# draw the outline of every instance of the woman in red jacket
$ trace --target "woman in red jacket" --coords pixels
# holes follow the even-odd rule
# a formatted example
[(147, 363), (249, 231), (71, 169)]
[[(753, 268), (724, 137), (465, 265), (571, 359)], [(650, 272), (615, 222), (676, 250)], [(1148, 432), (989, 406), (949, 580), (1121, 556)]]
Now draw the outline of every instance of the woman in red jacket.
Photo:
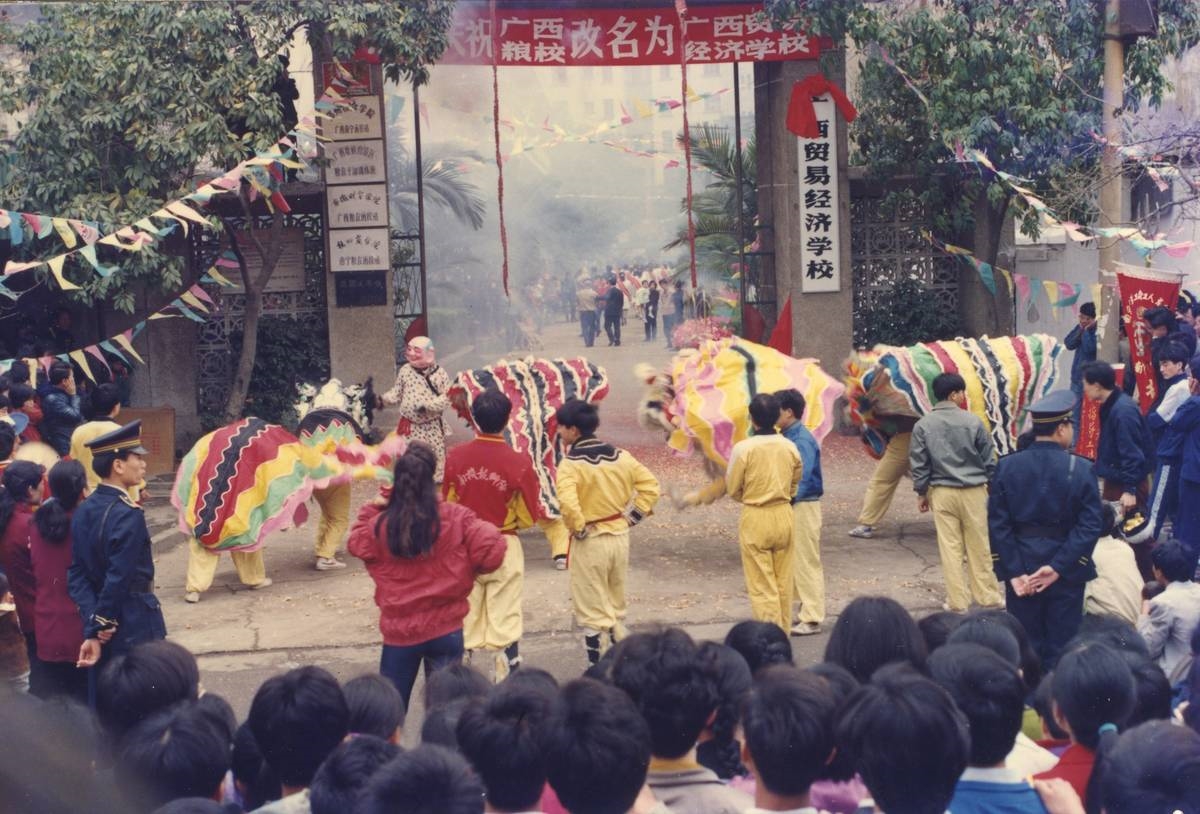
[(433, 671), (460, 661), (463, 655), (463, 621), (468, 609), (468, 598), (477, 575), (495, 571), (503, 561), (507, 543), (496, 527), (477, 517), (474, 512), (458, 504), (440, 502), (433, 477), (437, 461), (432, 448), (415, 441), (395, 464), (393, 489), (361, 509), (349, 536), (348, 551), (363, 560), (376, 585), (375, 600), (380, 610), (380, 627), (384, 641), (379, 672), (395, 684), (407, 707), (421, 662), (425, 662), (426, 677)]
[(36, 511), (30, 537), (30, 548), (37, 600), (34, 623), (38, 659), (42, 662), (47, 696), (64, 694), (87, 703), (88, 671), (75, 666), (83, 639), (81, 617), (77, 606), (67, 592), (67, 571), (72, 558), (71, 515), (82, 498), (87, 482), (82, 463), (65, 459), (50, 469), (47, 479), (51, 495)]
[(18, 621), (26, 642), (30, 665), (30, 692), (39, 697), (44, 697), (44, 672), (38, 659), (35, 633), (36, 589), (30, 554), (30, 540), (33, 524), (33, 513), (41, 499), (45, 470), (38, 464), (27, 461), (13, 461), (3, 471), (3, 487), (0, 491), (0, 564), (8, 578), (16, 606)]

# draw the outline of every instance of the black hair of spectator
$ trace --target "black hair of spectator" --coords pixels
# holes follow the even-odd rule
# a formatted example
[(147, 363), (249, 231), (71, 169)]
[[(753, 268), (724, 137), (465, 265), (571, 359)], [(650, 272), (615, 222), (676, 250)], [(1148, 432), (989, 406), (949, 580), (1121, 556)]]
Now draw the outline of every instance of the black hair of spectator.
[(74, 372), (72, 365), (67, 362), (58, 360), (50, 364), (48, 375), (50, 385), (55, 386), (72, 377)]
[(11, 403), (8, 397), (6, 392), (0, 392), (0, 409), (9, 410), (11, 406)]
[(806, 402), (803, 395), (797, 390), (792, 388), (777, 391), (773, 394), (779, 404), (780, 410), (787, 409), (791, 410), (794, 416), (798, 420), (802, 420), (806, 406)]
[(11, 405), (11, 409), (19, 411), (25, 407), (26, 403), (30, 401), (34, 398), (35, 392), (33, 388), (26, 384), (20, 384), (14, 383), (9, 391), (9, 397)]
[(28, 364), (17, 362), (9, 370), (6, 375), (8, 375), (10, 380), (10, 386), (18, 384), (27, 384), (30, 380), (30, 369)]
[(154, 810), (153, 814), (228, 814), (228, 809), (223, 805), (212, 798), (198, 797), (187, 797), (173, 800)]
[(1007, 629), (1015, 638), (1018, 644), (1020, 655), (1020, 667), (1023, 681), (1027, 689), (1027, 693), (1032, 693), (1042, 679), (1043, 670), (1040, 658), (1030, 642), (1027, 632), (1021, 622), (1012, 614), (1006, 610), (997, 608), (974, 611), (973, 616), (995, 620)]
[(312, 780), (309, 791), (310, 814), (348, 814), (354, 811), (370, 780), (378, 770), (401, 752), (400, 748), (384, 739), (370, 734), (359, 734), (338, 745), (321, 764)]
[(1112, 390), (1116, 389), (1115, 378), (1115, 371), (1109, 363), (1101, 360), (1097, 360), (1084, 365), (1081, 371), (1082, 380), (1086, 383), (1099, 385), (1103, 390)]
[(47, 476), (47, 481), (53, 500), (44, 501), (35, 512), (34, 521), (40, 535), (46, 542), (61, 543), (66, 539), (70, 529), (70, 514), (82, 499), (86, 484), (86, 477), (82, 464), (73, 460), (62, 460), (52, 466)]
[(1142, 655), (1128, 651), (1118, 651), (1130, 669), (1135, 683), (1135, 706), (1125, 726), (1132, 727), (1150, 720), (1170, 720), (1172, 716), (1172, 689), (1170, 681), (1158, 663)]
[(927, 649), (919, 628), (907, 611), (896, 601), (887, 597), (862, 596), (854, 599), (843, 611), (835, 625), (826, 646), (824, 660), (839, 664), (847, 669), (861, 682), (866, 682), (879, 667), (892, 662), (908, 662), (919, 671), (923, 671), (927, 657)]
[(1168, 341), (1158, 354), (1158, 359), (1160, 362), (1165, 361), (1186, 365), (1190, 360), (1192, 355), (1188, 351), (1187, 347), (1176, 341)]
[(947, 399), (955, 392), (965, 391), (966, 385), (962, 376), (956, 373), (946, 373), (938, 374), (930, 385), (936, 401), (943, 401)]
[(741, 761), (740, 744), (736, 738), (740, 714), (740, 702), (753, 685), (752, 674), (744, 658), (733, 648), (716, 642), (706, 641), (699, 644), (698, 658), (703, 668), (711, 677), (717, 693), (716, 713), (708, 727), (712, 737), (698, 745), (697, 761), (724, 780), (747, 773)]
[(931, 656), (928, 665), (931, 678), (950, 693), (957, 707), (967, 717), (971, 742), (969, 762), (973, 767), (988, 768), (1001, 764), (1012, 749), (1021, 727), (1024, 710), (1025, 689), (1014, 661), (1010, 661), (990, 648), (978, 643), (957, 643), (952, 641)]
[(630, 696), (648, 724), (651, 733), (652, 753), (658, 757), (673, 759), (683, 757), (694, 747), (709, 718), (716, 709), (718, 698), (713, 680), (700, 663), (696, 644), (687, 633), (678, 628), (667, 628), (655, 632), (634, 634), (622, 641), (615, 658), (612, 674), (612, 683)]
[(1175, 314), (1168, 308), (1161, 306), (1155, 306), (1144, 310), (1143, 315), (1143, 320), (1152, 328), (1157, 328), (1164, 327), (1171, 331), (1175, 330), (1177, 326)]
[(34, 462), (17, 460), (11, 463), (4, 469), (0, 480), (3, 484), (0, 494), (0, 537), (5, 532), (18, 504), (26, 504), (35, 495), (40, 498), (41, 486), (45, 471), (42, 466)]
[(378, 673), (368, 673), (356, 677), (346, 682), (342, 687), (349, 714), (348, 727), (350, 732), (359, 735), (373, 735), (386, 740), (394, 740), (405, 723), (406, 713), (402, 697), (392, 682)]
[(1065, 649), (1087, 642), (1100, 642), (1118, 650), (1127, 650), (1149, 657), (1149, 651), (1144, 640), (1133, 625), (1119, 617), (1107, 614), (1085, 614), (1082, 620), (1078, 634), (1068, 643)]
[(1181, 542), (1176, 539), (1171, 539), (1155, 546), (1151, 553), (1151, 559), (1153, 566), (1161, 572), (1168, 582), (1186, 582), (1192, 579), (1196, 568), (1194, 558), (1190, 556)]
[(467, 705), (483, 696), (473, 696), (467, 695), (426, 710), (420, 734), (420, 743), (435, 745), (455, 750), (459, 748), (457, 737), (457, 726), (463, 711)]
[[(805, 669), (824, 679), (833, 693), (836, 704), (839, 709), (862, 684), (844, 667), (830, 662), (820, 662)], [(853, 778), (857, 772), (850, 757), (840, 751), (835, 751), (833, 758), (821, 767), (819, 778), (836, 782), (844, 782)]]
[(578, 679), (564, 686), (542, 728), (542, 746), (549, 783), (564, 806), (572, 814), (623, 814), (632, 807), (645, 781), (651, 755), (650, 731), (632, 701), (620, 689), (589, 679)]
[(756, 431), (766, 433), (773, 432), (779, 418), (780, 410), (779, 402), (773, 395), (765, 393), (759, 393), (752, 398), (749, 405), (749, 415)]
[(435, 671), (427, 677), (424, 690), (424, 702), (426, 712), (460, 699), (471, 697), (485, 697), (491, 690), (493, 684), (478, 670), (469, 665), (459, 662)]
[(1096, 316), (1096, 310), (1094, 302), (1086, 302), (1080, 305), (1079, 310), (1080, 314), (1094, 319)]
[(113, 656), (101, 670), (97, 682), (97, 710), (101, 723), (115, 743), (141, 721), (180, 702), (196, 700), (199, 690), (199, 671), (195, 657), (183, 646), (168, 640), (157, 640), (137, 645), (126, 652)]
[(231, 748), (238, 726), (236, 715), (230, 703), (223, 696), (209, 692), (204, 692), (195, 702), (197, 711), (206, 716), (219, 733), (226, 744)]
[(1186, 814), (1200, 813), (1200, 735), (1186, 728), (1174, 726), (1167, 722), (1154, 721), (1142, 724), (1122, 734), (1107, 758), (1103, 779), (1100, 785), (1103, 809), (1109, 814), (1145, 814), (1149, 812), (1179, 812)]
[(603, 653), (597, 663), (588, 667), (582, 677), (591, 679), (608, 684), (612, 684), (611, 674), (612, 668), (615, 658), (617, 647), (611, 647)]
[(377, 770), (361, 795), (355, 814), (484, 814), (484, 786), (465, 759), (450, 749), (431, 745), (423, 745), (411, 751), (403, 751)]
[(517, 686), (533, 689), (547, 694), (552, 697), (559, 691), (559, 683), (549, 671), (540, 668), (521, 665), (520, 670), (511, 671), (500, 685)]
[(727, 633), (723, 644), (740, 653), (754, 675), (764, 667), (776, 664), (793, 664), (793, 653), (789, 637), (780, 627), (772, 623), (753, 620), (745, 620), (734, 625)]
[(944, 688), (917, 673), (909, 664), (889, 664), (878, 670), (871, 681), (856, 690), (840, 711), (835, 733), (836, 746), (850, 755), (878, 807), (885, 811), (907, 814), (944, 814), (953, 795), (957, 781), (967, 765), (970, 745), (967, 721)]
[(541, 731), (556, 696), (539, 688), (516, 686), (503, 683), (486, 699), (473, 699), (464, 709), (457, 726), (457, 737), (460, 750), (483, 781), (490, 809), (503, 812), (531, 811), (537, 809), (546, 783), (546, 769), (540, 741)]
[(1069, 727), (1072, 739), (1090, 749), (1095, 750), (1099, 742), (1100, 728), (1106, 724), (1113, 724), (1119, 729), (1126, 723), (1135, 706), (1136, 688), (1132, 672), (1118, 651), (1104, 643), (1092, 641), (1080, 644), (1064, 653), (1056, 666), (1051, 690), (1054, 703)]
[(479, 431), (489, 434), (496, 434), (502, 432), (508, 423), (512, 408), (511, 400), (498, 389), (490, 388), (477, 395), (473, 400), (470, 407), (471, 414)]
[(347, 734), (349, 713), (340, 686), (332, 675), (322, 668), (310, 665), (294, 669), (266, 680), (259, 688), (252, 702), (247, 720), (263, 758), (284, 786), (295, 788), (307, 787), (320, 764)]
[(599, 415), (597, 407), (593, 404), (577, 399), (570, 399), (556, 410), (556, 420), (559, 426), (577, 429), (584, 437), (594, 435), (599, 426)]
[(8, 395), (7, 393), (12, 384), (12, 378), (8, 373), (0, 374), (0, 394)]
[(1043, 675), (1033, 694), (1031, 701), (1031, 705), (1037, 713), (1048, 735), (1055, 740), (1067, 740), (1070, 736), (1058, 723), (1053, 713), (1052, 685), (1053, 672)]
[(108, 382), (97, 385), (91, 392), (90, 399), (93, 420), (97, 420), (109, 417), (113, 411), (120, 403), (120, 391), (116, 384)]
[(248, 723), (241, 723), (234, 736), (231, 760), (231, 767), (234, 780), (239, 791), (246, 811), (252, 811), (268, 803), (281, 797), (280, 783), (272, 770), (265, 763)]
[(1000, 656), (1004, 661), (1019, 670), (1021, 666), (1020, 648), (1015, 636), (1003, 625), (995, 619), (977, 614), (972, 614), (967, 616), (949, 637), (947, 644), (963, 644), (968, 643), (980, 645)]
[(198, 708), (196, 701), (185, 701), (157, 713), (134, 726), (125, 736), (115, 764), (115, 772), (121, 788), (125, 790), (134, 811), (149, 812), (174, 799), (185, 797), (214, 797), (230, 765), (230, 742), (211, 715)]
[(0, 461), (6, 461), (11, 458), (16, 444), (16, 434), (14, 426), (6, 422), (0, 422)]
[(819, 676), (790, 666), (774, 666), (763, 670), (755, 679), (754, 686), (743, 702), (741, 710), (746, 749), (764, 787), (774, 794), (792, 796), (805, 794), (813, 782), (821, 777), (824, 765), (832, 758), (834, 751), (833, 728), (837, 702), (828, 682)]
[(938, 611), (925, 616), (917, 621), (918, 628), (926, 645), (927, 653), (931, 655), (934, 651), (945, 644), (954, 630), (964, 619), (962, 614), (949, 611)]
[(1100, 537), (1106, 537), (1110, 536), (1121, 537), (1121, 529), (1120, 522), (1122, 518), (1119, 509), (1119, 504), (1111, 501), (1102, 501), (1101, 508), (1101, 530)]

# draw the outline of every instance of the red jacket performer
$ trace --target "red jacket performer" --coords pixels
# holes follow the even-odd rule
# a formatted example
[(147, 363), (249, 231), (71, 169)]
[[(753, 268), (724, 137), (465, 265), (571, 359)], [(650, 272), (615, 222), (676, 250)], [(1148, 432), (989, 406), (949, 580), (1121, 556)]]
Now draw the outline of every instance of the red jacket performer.
[(512, 403), (501, 391), (489, 389), (477, 396), (471, 404), (471, 413), (479, 435), (470, 442), (452, 449), (447, 456), (442, 492), (447, 501), (459, 503), (471, 509), (482, 519), (496, 526), (508, 541), (504, 561), (496, 571), (478, 576), (469, 598), (470, 607), (463, 625), (465, 649), (469, 652), (479, 649), (498, 650), (495, 661), (495, 678), (498, 683), (520, 664), (519, 640), (523, 632), (522, 605), (524, 566), (523, 550), (516, 531), (542, 519), (538, 502), (539, 486), (532, 464), (508, 445), (502, 434), (511, 414)]

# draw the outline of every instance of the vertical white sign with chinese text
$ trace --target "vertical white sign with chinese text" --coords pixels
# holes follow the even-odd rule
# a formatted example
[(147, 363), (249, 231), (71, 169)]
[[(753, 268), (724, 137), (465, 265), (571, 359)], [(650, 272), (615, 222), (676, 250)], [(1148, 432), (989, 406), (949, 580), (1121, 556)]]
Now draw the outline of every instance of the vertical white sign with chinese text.
[(841, 271), (839, 229), (839, 183), (837, 153), (837, 130), (836, 109), (828, 95), (814, 98), (813, 103), (820, 131), (819, 137), (814, 139), (797, 138), (800, 215), (801, 289), (803, 293), (819, 293), (838, 292), (841, 288)]

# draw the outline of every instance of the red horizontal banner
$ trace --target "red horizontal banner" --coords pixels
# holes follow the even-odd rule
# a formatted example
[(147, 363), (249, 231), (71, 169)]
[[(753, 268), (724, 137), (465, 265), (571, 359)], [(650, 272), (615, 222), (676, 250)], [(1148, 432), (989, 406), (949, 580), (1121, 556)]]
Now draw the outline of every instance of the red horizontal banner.
[(487, 4), (458, 2), (455, 9), (447, 50), (438, 62), (446, 64), (492, 65), (494, 59), (499, 66), (568, 66), (679, 65), (681, 47), (689, 64), (816, 59), (820, 54), (821, 40), (796, 30), (775, 30), (759, 2), (696, 7), (685, 15), (686, 39), (681, 38), (680, 19), (674, 8), (501, 9), (496, 12), (495, 31)]

